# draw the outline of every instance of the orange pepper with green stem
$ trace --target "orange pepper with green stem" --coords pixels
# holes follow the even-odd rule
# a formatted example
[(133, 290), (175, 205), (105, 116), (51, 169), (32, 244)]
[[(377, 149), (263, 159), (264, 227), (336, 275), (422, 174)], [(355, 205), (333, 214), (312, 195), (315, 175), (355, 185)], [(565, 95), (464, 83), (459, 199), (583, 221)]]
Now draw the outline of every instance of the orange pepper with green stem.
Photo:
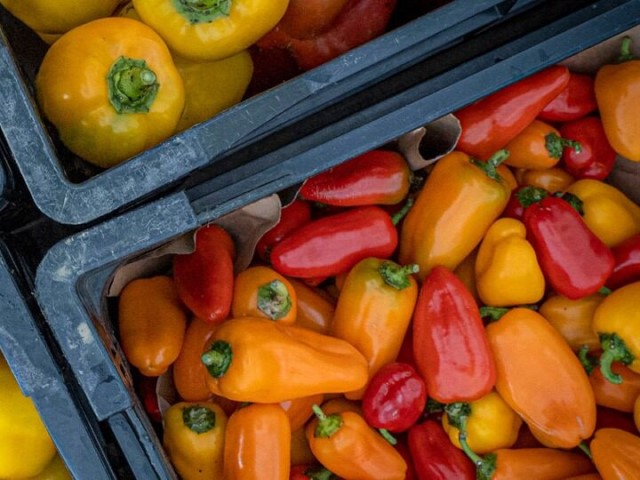
[(224, 473), (222, 477), (207, 477), (211, 478), (223, 478), (227, 480), (260, 480), (264, 479), (283, 480), (289, 480), (290, 464), (291, 429), (288, 417), (278, 404), (264, 404), (256, 403), (238, 409), (230, 417), (227, 425), (224, 448)]
[(206, 378), (208, 386), (213, 393), (241, 402), (275, 403), (322, 393), (341, 393), (361, 389), (368, 380), (367, 360), (356, 348), (343, 340), (291, 325), (283, 325), (265, 318), (243, 317), (228, 320), (222, 323), (212, 337), (210, 345), (201, 358), (208, 371)]
[[(413, 265), (403, 267), (392, 261), (370, 257), (361, 261), (352, 268), (346, 278), (340, 293), (331, 325), (330, 334), (348, 342), (360, 351), (368, 361), (369, 379), (384, 365), (392, 362), (396, 359), (411, 320), (418, 293), (418, 285), (412, 274), (417, 271), (417, 266)], [(364, 393), (364, 388), (346, 394), (347, 398), (360, 399)]]
[(174, 385), (178, 393), (183, 400), (192, 402), (199, 401), (203, 401), (209, 399), (212, 395), (206, 383), (205, 378), (206, 370), (200, 359), (201, 355), (214, 332), (217, 325), (200, 319), (195, 317), (187, 327), (179, 356), (173, 364), (173, 379)]
[(413, 206), (402, 223), (399, 250), (399, 262), (404, 265), (415, 264), (419, 266), (419, 278), (424, 278), (435, 265), (441, 265), (453, 270), (465, 259), (480, 242), (489, 226), (495, 221), (505, 208), (510, 196), (511, 188), (516, 182), (506, 166), (501, 165), (508, 155), (503, 149), (486, 162), (480, 162), (459, 151), (454, 151), (438, 161), (419, 193)]
[(313, 414), (312, 405), (321, 403), (324, 398), (324, 394), (317, 394), (306, 397), (302, 397), (285, 401), (279, 403), (280, 407), (285, 411), (289, 419), (292, 431), (302, 428)]
[(159, 376), (166, 372), (169, 367), (179, 357), (187, 324), (187, 312), (180, 300), (173, 280), (167, 276), (157, 276), (150, 278), (139, 278), (127, 284), (120, 294), (118, 306), (118, 325), (120, 342), (127, 360), (145, 376)]
[(640, 437), (620, 429), (612, 428), (601, 428), (596, 431), (594, 437), (590, 443), (590, 447), (594, 463), (603, 480), (630, 480), (637, 479), (640, 471)]

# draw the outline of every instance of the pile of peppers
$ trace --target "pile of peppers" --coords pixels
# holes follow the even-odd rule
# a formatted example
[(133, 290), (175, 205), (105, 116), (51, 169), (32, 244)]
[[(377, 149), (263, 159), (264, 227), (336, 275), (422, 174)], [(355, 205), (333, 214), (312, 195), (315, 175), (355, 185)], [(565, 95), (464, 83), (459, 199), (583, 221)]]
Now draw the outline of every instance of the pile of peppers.
[[(239, 241), (219, 225), (211, 224), (196, 230), (194, 252), (174, 255), (167, 275), (133, 280), (119, 296), (118, 332), (125, 355), (140, 377), (138, 388), (151, 418), (161, 426), (167, 452), (180, 478), (402, 480), (637, 479), (640, 468), (640, 207), (607, 180), (618, 154), (638, 162), (640, 131), (628, 112), (640, 103), (640, 61), (623, 57), (620, 63), (603, 66), (594, 77), (561, 66), (550, 66), (456, 112), (463, 131), (456, 148), (425, 171), (413, 171), (393, 145), (368, 152), (307, 179), (292, 202), (282, 208), (278, 223), (258, 240), (252, 264), (240, 273), (233, 270)], [(154, 381), (170, 370), (179, 401), (161, 413), (156, 397)]]

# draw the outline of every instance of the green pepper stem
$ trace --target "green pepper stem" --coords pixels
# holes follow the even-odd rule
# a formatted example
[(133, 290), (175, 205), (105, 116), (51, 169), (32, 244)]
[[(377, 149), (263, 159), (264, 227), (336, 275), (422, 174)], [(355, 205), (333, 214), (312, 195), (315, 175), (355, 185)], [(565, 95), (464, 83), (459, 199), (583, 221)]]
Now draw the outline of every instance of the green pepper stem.
[(545, 136), (545, 147), (551, 157), (555, 159), (560, 159), (563, 153), (564, 148), (569, 148), (573, 149), (576, 153), (580, 153), (582, 149), (580, 142), (560, 137), (559, 135), (553, 132)]
[(515, 195), (519, 203), (525, 208), (531, 205), (540, 201), (546, 197), (548, 193), (545, 189), (539, 187), (531, 186), (526, 186), (516, 192)]
[(338, 478), (331, 472), (327, 469), (323, 467), (311, 467), (305, 470), (304, 475), (310, 479), (308, 480), (333, 480)]
[(159, 84), (155, 73), (149, 68), (144, 60), (120, 56), (112, 65), (107, 75), (108, 95), (109, 101), (118, 114), (149, 112), (159, 88)]
[(261, 311), (269, 318), (273, 320), (279, 320), (288, 314), (293, 305), (291, 297), (286, 285), (278, 279), (274, 279), (258, 288), (257, 297), (257, 308)]
[(505, 315), (510, 309), (506, 307), (501, 307), (483, 306), (479, 308), (481, 318), (486, 319), (490, 322), (498, 321), (501, 317)]
[(184, 425), (192, 431), (198, 434), (207, 432), (215, 428), (216, 422), (216, 415), (214, 411), (206, 407), (198, 405), (192, 405), (194, 406), (189, 406), (182, 409), (182, 417)]
[(342, 417), (338, 414), (326, 415), (318, 405), (314, 404), (311, 409), (319, 421), (314, 431), (314, 436), (317, 438), (329, 438), (341, 428), (343, 423)]
[(587, 373), (587, 375), (591, 375), (591, 374), (598, 364), (598, 360), (589, 355), (589, 345), (583, 345), (578, 352), (578, 357), (583, 367)]
[(382, 429), (378, 429), (378, 430), (381, 435), (388, 443), (392, 445), (396, 445), (397, 444), (397, 440), (396, 439), (387, 429), (381, 428)]
[(409, 275), (419, 272), (419, 267), (417, 264), (413, 264), (405, 266), (401, 266), (392, 261), (383, 261), (379, 267), (379, 273), (386, 284), (395, 289), (400, 290), (404, 289), (410, 286)]
[(192, 24), (205, 23), (209, 23), (220, 17), (228, 16), (232, 5), (232, 0), (173, 0), (174, 9)]
[(493, 154), (486, 162), (480, 161), (476, 159), (471, 159), (472, 163), (479, 168), (490, 178), (498, 182), (502, 181), (502, 178), (498, 172), (497, 169), (510, 155), (509, 151), (505, 149), (502, 149)]
[(391, 217), (392, 224), (397, 225), (407, 214), (412, 207), (415, 200), (410, 196), (406, 201), (402, 208)]
[(613, 372), (611, 368), (613, 362), (618, 361), (625, 365), (627, 365), (634, 361), (635, 357), (629, 350), (624, 341), (616, 334), (601, 333), (599, 336), (603, 352), (599, 359), (601, 373), (605, 379), (614, 384), (620, 384), (624, 381), (621, 376)]
[(578, 448), (590, 459), (592, 459), (592, 453), (589, 447), (586, 443), (585, 441), (581, 441), (578, 445)]
[(635, 59), (634, 55), (631, 52), (632, 40), (630, 36), (625, 36), (622, 40), (620, 50), (620, 54), (618, 58), (618, 63), (623, 63), (627, 61), (630, 61)]
[(231, 364), (233, 356), (231, 345), (225, 341), (217, 340), (219, 341), (214, 342), (210, 349), (201, 356), (201, 361), (206, 367), (209, 374), (215, 378), (222, 377), (227, 371)]
[(571, 205), (571, 207), (575, 210), (582, 216), (584, 215), (584, 211), (583, 202), (578, 196), (569, 192), (557, 192), (554, 195), (564, 200)]

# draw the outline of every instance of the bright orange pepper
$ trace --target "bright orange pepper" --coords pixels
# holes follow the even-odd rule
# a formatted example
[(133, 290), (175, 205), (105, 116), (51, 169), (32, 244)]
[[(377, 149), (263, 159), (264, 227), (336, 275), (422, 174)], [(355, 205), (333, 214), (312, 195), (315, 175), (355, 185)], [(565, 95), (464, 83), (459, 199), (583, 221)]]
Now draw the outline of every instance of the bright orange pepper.
[(366, 384), (368, 377), (367, 361), (361, 353), (346, 341), (292, 325), (283, 325), (264, 318), (244, 317), (224, 321), (213, 335), (210, 346), (201, 358), (208, 368), (207, 383), (212, 392), (237, 401), (275, 403), (321, 393), (338, 393), (360, 389)]
[(288, 417), (290, 422), (292, 431), (302, 428), (309, 418), (313, 416), (312, 405), (321, 403), (324, 398), (324, 394), (317, 394), (306, 397), (301, 397), (296, 399), (284, 401), (279, 403), (280, 407), (284, 410)]
[(256, 317), (264, 317), (281, 323), (290, 324), (295, 321), (297, 314), (297, 302), (295, 290), (286, 278), (268, 266), (253, 266), (239, 273), (235, 278), (231, 312), (234, 318), (247, 316)]
[(455, 150), (438, 161), (423, 186), (402, 224), (400, 237), (399, 260), (402, 265), (418, 264), (420, 268), (418, 275), (422, 279), (428, 274), (433, 266), (441, 265), (453, 270), (462, 262), (481, 241), (486, 231), (502, 212), (508, 203), (512, 185), (516, 184), (508, 167), (499, 164), (507, 157), (508, 152), (502, 150), (487, 162), (477, 162), (464, 153)]
[(640, 437), (620, 429), (612, 428), (601, 428), (596, 431), (593, 439), (591, 440), (590, 447), (594, 462), (598, 471), (604, 480), (632, 480), (637, 479), (640, 471)]
[(629, 413), (633, 412), (636, 399), (640, 396), (640, 374), (633, 371), (622, 364), (616, 362), (611, 365), (611, 369), (613, 373), (620, 376), (622, 382), (618, 384), (612, 383), (603, 376), (601, 370), (596, 368), (590, 373), (589, 378), (594, 392), (596, 403), (598, 405)]
[(227, 425), (224, 450), (224, 472), (223, 479), (228, 480), (261, 480), (265, 479), (280, 480), (289, 480), (290, 466), (291, 429), (288, 417), (278, 404), (260, 404), (256, 403), (239, 409), (230, 416)]
[(174, 361), (178, 358), (182, 345), (187, 323), (187, 310), (180, 301), (173, 279), (164, 275), (150, 278), (140, 278), (128, 283), (122, 291), (119, 298), (119, 310), (118, 321), (120, 342), (127, 360), (145, 376), (158, 376), (163, 374)]
[[(394, 361), (397, 357), (412, 316), (418, 293), (418, 284), (411, 274), (416, 272), (416, 265), (403, 267), (392, 261), (375, 258), (368, 258), (361, 261), (351, 269), (340, 292), (330, 332), (332, 336), (343, 339), (355, 347), (364, 355), (368, 362), (370, 379), (384, 365)], [(360, 399), (364, 393), (364, 388), (346, 394), (347, 398)]]
[(298, 326), (319, 332), (326, 335), (329, 331), (335, 309), (335, 301), (327, 294), (319, 290), (315, 289), (296, 279), (288, 278), (295, 291), (297, 300), (297, 315), (295, 323)]
[(591, 436), (595, 428), (596, 406), (593, 392), (586, 373), (579, 360), (559, 332), (537, 312), (526, 308), (514, 308), (487, 327), (487, 336), (493, 352), (497, 370), (496, 389), (507, 403), (522, 417), (538, 440), (547, 447), (572, 448)]
[(212, 395), (205, 381), (206, 369), (200, 360), (200, 358), (216, 328), (218, 324), (214, 324), (195, 317), (188, 326), (185, 335), (180, 353), (173, 365), (173, 381), (178, 393), (183, 400), (192, 402), (208, 400)]
[(362, 416), (352, 411), (347, 411), (326, 415), (319, 407), (315, 406), (316, 417), (306, 426), (306, 435), (313, 454), (323, 466), (340, 477), (349, 479), (370, 480), (404, 480), (407, 468), (407, 464), (399, 452), (390, 444), (375, 430), (368, 425)]
[(552, 167), (547, 169), (537, 170), (528, 169), (520, 172), (519, 185), (539, 187), (551, 192), (565, 191), (575, 180), (570, 174), (560, 167)]

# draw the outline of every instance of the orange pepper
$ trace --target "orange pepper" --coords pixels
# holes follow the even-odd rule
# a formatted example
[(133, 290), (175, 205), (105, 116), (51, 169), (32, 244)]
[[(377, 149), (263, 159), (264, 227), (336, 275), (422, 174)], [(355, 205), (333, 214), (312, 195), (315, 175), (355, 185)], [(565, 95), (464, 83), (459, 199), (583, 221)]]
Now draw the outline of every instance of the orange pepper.
[(297, 298), (297, 315), (295, 323), (298, 326), (319, 332), (323, 334), (328, 334), (335, 309), (335, 301), (327, 294), (317, 289), (315, 289), (296, 279), (288, 278), (288, 280), (293, 287)]
[[(403, 267), (392, 261), (375, 258), (368, 258), (361, 261), (351, 269), (340, 292), (331, 327), (331, 335), (346, 341), (355, 347), (364, 355), (368, 362), (370, 379), (384, 365), (394, 361), (397, 357), (412, 316), (418, 293), (418, 284), (411, 274), (416, 272), (417, 265)], [(364, 388), (346, 394), (347, 398), (360, 399), (364, 393)]]
[(361, 353), (346, 341), (292, 325), (285, 325), (263, 318), (243, 317), (228, 320), (222, 323), (213, 335), (210, 346), (201, 358), (208, 369), (207, 384), (213, 393), (238, 401), (274, 403), (321, 393), (340, 393), (360, 389), (366, 384), (368, 377), (367, 361)]
[(254, 266), (248, 268), (237, 275), (235, 279), (231, 309), (231, 313), (234, 318), (247, 316), (256, 317), (264, 317), (281, 323), (290, 324), (295, 321), (297, 314), (297, 303), (295, 290), (286, 278), (268, 266)]
[(596, 431), (593, 439), (591, 440), (590, 447), (594, 462), (598, 471), (604, 480), (632, 480), (637, 479), (640, 471), (640, 437), (620, 429), (612, 428), (601, 428)]
[(577, 352), (585, 345), (591, 350), (600, 349), (600, 342), (592, 327), (593, 316), (597, 307), (604, 299), (604, 295), (598, 293), (574, 300), (556, 294), (547, 298), (538, 309), (539, 313), (546, 318), (549, 323), (560, 332), (572, 349)]
[(486, 328), (487, 336), (494, 355), (497, 373), (496, 389), (502, 397), (523, 419), (537, 439), (546, 447), (572, 448), (591, 436), (595, 428), (596, 406), (593, 392), (586, 373), (577, 357), (557, 330), (538, 313), (526, 308), (514, 308)]
[(291, 434), (291, 445), (290, 454), (291, 458), (290, 460), (292, 465), (313, 464), (317, 462), (310, 449), (306, 436), (304, 428), (298, 428), (297, 430), (293, 430)]
[(145, 376), (161, 376), (180, 354), (187, 323), (187, 311), (180, 301), (174, 282), (169, 276), (155, 276), (157, 277), (136, 279), (126, 285), (119, 296), (119, 308), (118, 323), (120, 340), (126, 359)]
[(520, 173), (520, 184), (526, 186), (532, 186), (542, 188), (552, 193), (560, 191), (564, 191), (576, 180), (570, 174), (560, 167), (552, 167), (547, 169), (537, 170), (533, 170), (529, 169), (525, 170)]
[(640, 396), (640, 374), (633, 371), (621, 363), (617, 362), (611, 365), (611, 369), (614, 374), (620, 375), (622, 382), (617, 385), (604, 378), (599, 368), (594, 368), (589, 377), (594, 393), (597, 405), (598, 405), (629, 413), (633, 412), (636, 399)]
[(571, 140), (563, 139), (557, 129), (543, 121), (538, 120), (534, 120), (517, 136), (506, 145), (505, 149), (509, 151), (510, 155), (505, 161), (505, 164), (514, 167), (528, 169), (543, 169), (554, 167), (559, 161), (565, 147), (573, 148), (580, 153), (580, 148), (579, 143)]
[(476, 248), (458, 265), (454, 271), (455, 275), (463, 282), (478, 304), (481, 303), (477, 289), (477, 284), (475, 272), (475, 265), (477, 257), (478, 249)]
[(401, 229), (399, 252), (399, 260), (402, 265), (419, 264), (419, 275), (422, 280), (435, 265), (441, 265), (453, 270), (467, 257), (480, 242), (489, 226), (497, 219), (508, 203), (512, 186), (515, 182), (509, 168), (501, 164), (509, 153), (502, 150), (486, 162), (479, 162), (459, 151), (455, 151), (445, 156), (436, 163), (403, 222)]
[(404, 480), (407, 468), (407, 464), (399, 452), (376, 431), (369, 426), (362, 416), (352, 411), (347, 411), (326, 415), (318, 405), (313, 407), (317, 418), (313, 419), (306, 427), (306, 435), (313, 454), (323, 466), (340, 477), (348, 479), (371, 480)]
[(636, 399), (634, 403), (633, 413), (633, 417), (634, 423), (639, 432), (640, 430), (640, 394)]
[(183, 400), (191, 402), (202, 401), (209, 399), (212, 395), (205, 381), (206, 370), (200, 359), (200, 358), (216, 328), (218, 324), (214, 324), (195, 317), (188, 326), (185, 335), (180, 353), (173, 365), (173, 381), (178, 393)]
[(256, 480), (260, 479), (281, 480), (289, 480), (290, 466), (291, 430), (289, 420), (286, 414), (278, 404), (260, 404), (256, 403), (236, 410), (229, 418), (226, 431), (224, 451), (224, 472), (223, 479), (228, 480)]
[(307, 421), (313, 414), (312, 405), (323, 402), (324, 394), (318, 394), (285, 401), (279, 403), (281, 408), (283, 409), (289, 418), (292, 431), (302, 428)]
[(602, 480), (602, 477), (597, 473), (590, 473), (588, 474), (572, 476), (564, 479), (562, 480)]

